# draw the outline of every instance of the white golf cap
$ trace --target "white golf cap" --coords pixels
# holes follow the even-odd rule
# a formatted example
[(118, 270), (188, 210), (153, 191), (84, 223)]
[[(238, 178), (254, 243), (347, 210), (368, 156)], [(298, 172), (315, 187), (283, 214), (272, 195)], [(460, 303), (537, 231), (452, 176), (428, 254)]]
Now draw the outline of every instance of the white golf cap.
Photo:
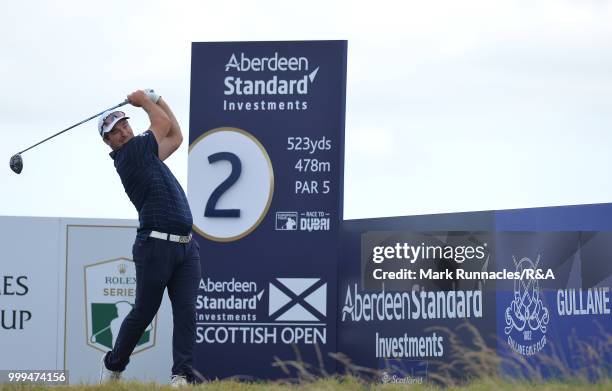
[(98, 131), (100, 136), (104, 137), (104, 134), (111, 131), (117, 122), (123, 119), (129, 119), (129, 117), (126, 117), (125, 113), (121, 111), (106, 111), (99, 117), (98, 126)]

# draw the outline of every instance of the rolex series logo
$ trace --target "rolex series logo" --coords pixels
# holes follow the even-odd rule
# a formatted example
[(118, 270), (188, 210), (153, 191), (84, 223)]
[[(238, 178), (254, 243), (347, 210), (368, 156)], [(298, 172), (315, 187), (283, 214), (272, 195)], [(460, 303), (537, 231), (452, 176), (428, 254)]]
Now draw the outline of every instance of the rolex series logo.
[[(136, 276), (134, 263), (126, 258), (118, 258), (85, 266), (85, 296), (87, 312), (86, 327), (87, 345), (104, 352), (112, 349), (123, 321), (133, 308), (136, 294)], [(134, 353), (153, 347), (155, 343), (156, 323), (156, 317), (146, 329), (137, 344)]]

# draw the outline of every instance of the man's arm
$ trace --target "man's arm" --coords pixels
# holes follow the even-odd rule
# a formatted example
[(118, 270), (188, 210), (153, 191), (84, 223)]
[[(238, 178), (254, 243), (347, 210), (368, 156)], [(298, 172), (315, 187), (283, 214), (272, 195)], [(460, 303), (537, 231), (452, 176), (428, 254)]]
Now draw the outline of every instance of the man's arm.
[[(159, 151), (161, 151), (160, 146), (163, 139), (167, 137), (170, 131), (172, 123), (170, 119), (161, 107), (150, 100), (144, 91), (138, 90), (129, 95), (128, 96), (128, 100), (134, 107), (142, 107), (148, 115), (151, 122), (149, 129), (153, 132), (157, 142)], [(160, 157), (161, 153), (159, 153)]]
[(158, 140), (158, 148), (159, 158), (163, 161), (178, 149), (182, 142), (183, 138), (180, 127), (176, 118), (167, 103), (160, 97), (157, 104), (164, 112), (170, 120), (170, 128), (165, 138), (162, 139), (160, 143)]

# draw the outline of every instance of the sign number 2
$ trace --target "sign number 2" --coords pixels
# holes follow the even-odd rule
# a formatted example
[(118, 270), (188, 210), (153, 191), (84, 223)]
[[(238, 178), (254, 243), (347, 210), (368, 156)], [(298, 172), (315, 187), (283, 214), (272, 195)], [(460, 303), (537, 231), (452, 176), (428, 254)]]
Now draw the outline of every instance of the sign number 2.
[(219, 152), (208, 156), (208, 160), (210, 164), (213, 164), (220, 161), (229, 161), (232, 168), (230, 175), (213, 191), (208, 200), (205, 208), (204, 217), (223, 217), (236, 218), (240, 217), (240, 209), (217, 209), (216, 206), (219, 199), (228, 189), (234, 185), (240, 176), (242, 171), (242, 165), (238, 156), (230, 152)]
[(272, 201), (274, 189), (274, 173), (271, 160), (264, 146), (251, 134), (243, 129), (228, 127), (221, 127), (207, 131), (194, 140), (189, 148), (188, 185), (189, 200), (193, 219), (193, 228), (195, 232), (207, 239), (219, 242), (229, 242), (242, 239), (255, 230), (264, 220)]

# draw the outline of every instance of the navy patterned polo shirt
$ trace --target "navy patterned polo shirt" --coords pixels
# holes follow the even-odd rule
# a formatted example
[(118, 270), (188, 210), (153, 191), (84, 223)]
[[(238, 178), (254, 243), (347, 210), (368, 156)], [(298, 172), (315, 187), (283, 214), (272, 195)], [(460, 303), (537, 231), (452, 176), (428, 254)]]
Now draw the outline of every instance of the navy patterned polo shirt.
[(155, 137), (150, 129), (145, 132), (134, 137), (125, 144), (121, 148), (110, 153), (117, 171), (128, 196), (138, 211), (139, 217), (138, 239), (145, 239), (153, 230), (178, 235), (187, 235), (191, 232), (192, 224), (192, 215), (184, 191), (170, 170), (158, 157), (158, 145)]

